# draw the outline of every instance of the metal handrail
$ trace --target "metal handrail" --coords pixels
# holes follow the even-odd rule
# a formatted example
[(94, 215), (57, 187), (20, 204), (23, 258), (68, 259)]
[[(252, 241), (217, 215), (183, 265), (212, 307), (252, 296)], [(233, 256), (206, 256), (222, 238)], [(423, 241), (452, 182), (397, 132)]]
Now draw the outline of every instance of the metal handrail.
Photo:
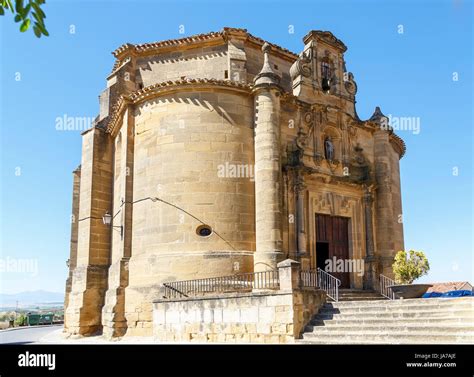
[(320, 268), (317, 268), (318, 276), (318, 284), (320, 288), (326, 292), (327, 296), (337, 302), (338, 300), (339, 286), (341, 285), (341, 281), (337, 278), (330, 274)]
[(381, 295), (391, 300), (395, 300), (396, 298), (395, 293), (388, 287), (397, 283), (392, 279), (384, 275), (380, 274), (380, 276), (379, 291)]
[(162, 284), (164, 288), (164, 298), (178, 298), (218, 293), (241, 292), (248, 292), (254, 289), (266, 289), (275, 290), (279, 289), (279, 277), (278, 270), (269, 270), (253, 273), (248, 273), (226, 276), (198, 279), (178, 281), (168, 282)]
[(169, 284), (167, 283), (163, 283), (163, 285), (165, 288), (165, 290), (169, 290), (174, 292), (179, 295), (183, 297), (190, 297), (183, 292), (175, 288)]

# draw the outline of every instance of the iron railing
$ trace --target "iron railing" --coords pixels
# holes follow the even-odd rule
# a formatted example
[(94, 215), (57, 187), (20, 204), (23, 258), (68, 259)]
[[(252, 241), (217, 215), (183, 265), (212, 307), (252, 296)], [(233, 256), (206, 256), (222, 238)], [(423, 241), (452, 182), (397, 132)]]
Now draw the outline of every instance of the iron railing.
[(394, 285), (396, 284), (394, 280), (384, 275), (380, 274), (379, 287), (380, 294), (385, 297), (391, 300), (392, 300), (396, 299), (395, 294), (389, 287), (389, 286)]
[(301, 270), (300, 272), (300, 276), (301, 286), (307, 288), (314, 288), (319, 287), (319, 283), (317, 270)]
[(332, 275), (328, 273), (320, 268), (317, 268), (318, 282), (319, 287), (326, 292), (327, 296), (337, 302), (338, 300), (339, 286), (341, 285), (341, 281)]
[(169, 282), (163, 283), (164, 291), (164, 298), (182, 298), (194, 296), (200, 296), (210, 294), (236, 292), (249, 292), (254, 289), (271, 290), (279, 290), (279, 279), (278, 270), (270, 270), (253, 273), (247, 273), (228, 276)]

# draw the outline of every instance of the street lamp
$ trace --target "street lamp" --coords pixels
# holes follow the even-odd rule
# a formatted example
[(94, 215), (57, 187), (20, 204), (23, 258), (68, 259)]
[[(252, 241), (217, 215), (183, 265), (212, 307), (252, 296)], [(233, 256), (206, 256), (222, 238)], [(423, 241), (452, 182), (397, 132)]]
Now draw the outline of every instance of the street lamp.
[(120, 228), (120, 230), (121, 238), (123, 239), (123, 225), (117, 226), (112, 225), (112, 215), (107, 211), (103, 216), (102, 218), (104, 225), (109, 226), (113, 228)]

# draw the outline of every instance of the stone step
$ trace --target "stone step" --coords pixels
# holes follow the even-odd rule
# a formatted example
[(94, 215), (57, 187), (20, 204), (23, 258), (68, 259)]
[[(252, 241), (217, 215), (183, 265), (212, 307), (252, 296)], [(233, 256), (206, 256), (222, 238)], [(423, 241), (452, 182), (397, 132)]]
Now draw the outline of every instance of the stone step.
[(362, 297), (384, 297), (376, 293), (368, 293), (358, 294), (348, 293), (346, 294), (339, 294), (338, 298), (346, 298), (351, 297), (355, 298)]
[(471, 297), (451, 299), (422, 299), (388, 300), (373, 299), (369, 300), (359, 300), (363, 297), (366, 298), (371, 295), (361, 293), (357, 295), (350, 294), (344, 295), (342, 301), (325, 304), (319, 312), (305, 328), (301, 343), (322, 344), (394, 344), (463, 343), (474, 344), (474, 299)]
[(346, 314), (362, 312), (367, 313), (372, 312), (378, 312), (423, 311), (441, 311), (462, 310), (473, 311), (474, 315), (474, 308), (469, 304), (445, 305), (439, 305), (435, 304), (429, 305), (411, 305), (401, 306), (383, 305), (376, 301), (373, 305), (367, 306), (350, 305), (324, 306), (320, 309), (320, 313), (344, 313)]
[[(435, 298), (425, 299), (415, 299), (393, 300), (384, 300), (383, 303), (384, 306), (398, 307), (404, 307), (412, 305), (443, 305), (450, 306), (462, 304), (465, 305), (471, 305), (474, 309), (474, 297), (468, 297), (464, 298), (458, 298), (452, 299), (448, 298), (440, 299)], [(370, 300), (368, 301), (357, 302), (353, 301), (333, 302), (328, 303), (323, 306), (327, 307), (330, 306), (335, 307), (358, 306), (373, 306), (375, 305), (380, 306), (381, 303), (380, 300)]]
[(357, 296), (353, 297), (349, 296), (347, 297), (339, 297), (339, 301), (337, 302), (342, 302), (351, 301), (349, 302), (358, 301), (368, 301), (381, 300), (385, 300), (387, 299), (381, 296), (380, 297), (372, 296)]
[(456, 342), (474, 343), (474, 333), (471, 332), (463, 334), (448, 334), (431, 330), (429, 331), (414, 333), (392, 334), (393, 333), (388, 334), (378, 331), (366, 331), (362, 332), (356, 331), (332, 331), (330, 335), (326, 334), (309, 332), (303, 334), (303, 339), (314, 340), (323, 340), (327, 341), (336, 340), (346, 340), (350, 342), (366, 341), (391, 341), (395, 342), (400, 341), (414, 340), (425, 341), (446, 341), (450, 340)]
[(466, 316), (462, 317), (457, 316), (434, 318), (403, 318), (402, 322), (399, 318), (390, 318), (368, 317), (364, 316), (363, 318), (356, 319), (352, 318), (330, 319), (318, 319), (318, 317), (312, 320), (308, 326), (318, 327), (321, 326), (325, 326), (332, 327), (338, 325), (356, 326), (373, 325), (387, 325), (403, 323), (409, 325), (415, 324), (417, 325), (421, 323), (423, 324), (442, 325), (455, 325), (457, 324), (470, 325), (474, 326), (474, 318)]
[(474, 344), (474, 337), (471, 335), (456, 335), (440, 334), (431, 332), (424, 334), (405, 334), (387, 335), (379, 333), (373, 334), (364, 334), (338, 333), (329, 335), (316, 335), (312, 333), (305, 333), (303, 339), (298, 340), (297, 343), (304, 344)]
[(423, 334), (433, 332), (441, 334), (447, 333), (450, 334), (472, 335), (474, 337), (474, 324), (466, 325), (463, 324), (459, 325), (425, 326), (427, 325), (407, 325), (403, 323), (399, 323), (397, 324), (387, 324), (383, 325), (377, 324), (351, 325), (318, 326), (308, 326), (304, 329), (309, 333), (329, 335), (330, 336), (337, 333), (350, 333), (362, 335), (369, 334), (382, 334), (386, 335), (410, 333), (411, 334)]
[(325, 311), (318, 314), (313, 318), (323, 320), (338, 319), (351, 319), (355, 320), (360, 319), (398, 319), (403, 320), (409, 318), (418, 319), (420, 320), (430, 318), (455, 318), (460, 317), (462, 318), (473, 319), (473, 314), (472, 310), (461, 310), (439, 311), (430, 311), (417, 311), (409, 312), (399, 311), (369, 312), (336, 313), (332, 312), (330, 313)]

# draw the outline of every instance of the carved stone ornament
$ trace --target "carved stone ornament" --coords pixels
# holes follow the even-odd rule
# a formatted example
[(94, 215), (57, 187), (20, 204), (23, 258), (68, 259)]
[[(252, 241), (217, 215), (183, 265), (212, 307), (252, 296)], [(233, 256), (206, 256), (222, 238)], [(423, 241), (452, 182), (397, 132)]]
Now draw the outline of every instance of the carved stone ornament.
[(358, 142), (357, 144), (354, 148), (354, 154), (353, 161), (354, 165), (361, 166), (367, 166), (366, 158), (365, 157), (363, 153), (363, 149)]
[(334, 173), (339, 165), (340, 163), (340, 161), (336, 160), (326, 160), (328, 164), (330, 170), (334, 175)]
[(310, 111), (308, 112), (304, 115), (304, 121), (308, 124), (310, 124), (313, 120), (313, 113)]
[(313, 158), (314, 162), (316, 166), (320, 166), (322, 161), (324, 160), (323, 156), (321, 154), (317, 153), (316, 152)]
[(344, 83), (345, 88), (348, 93), (353, 96), (357, 93), (357, 85), (354, 80), (353, 74), (350, 71), (348, 74), (348, 78)]
[(299, 58), (295, 62), (290, 69), (290, 74), (292, 81), (299, 76), (310, 77), (312, 72), (311, 66), (312, 56), (312, 50), (308, 49), (300, 54)]

